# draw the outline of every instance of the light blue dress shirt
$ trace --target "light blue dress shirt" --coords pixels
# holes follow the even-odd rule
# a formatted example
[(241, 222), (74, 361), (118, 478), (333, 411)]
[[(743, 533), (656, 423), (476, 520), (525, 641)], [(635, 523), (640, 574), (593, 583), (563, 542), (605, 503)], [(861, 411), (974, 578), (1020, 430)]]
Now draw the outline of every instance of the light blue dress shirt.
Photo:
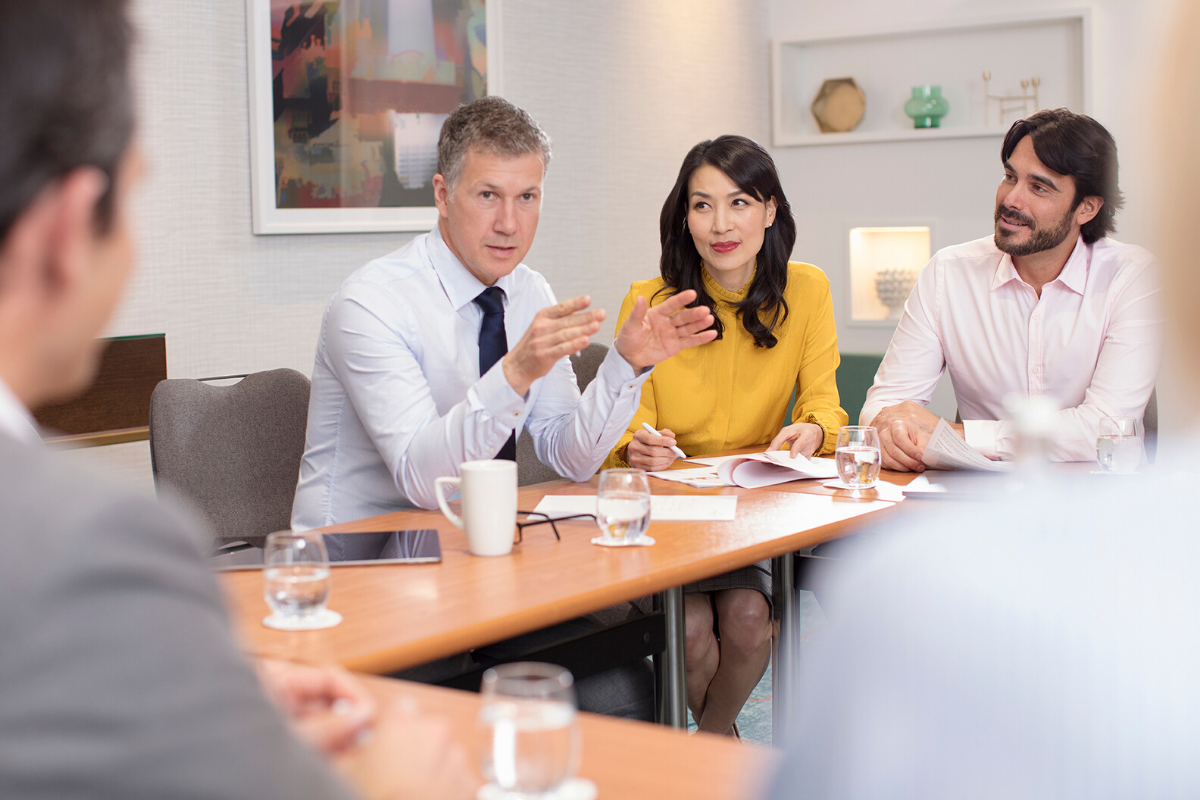
[[(613, 347), (581, 398), (569, 358), (563, 357), (545, 377), (535, 381), (524, 399), (507, 383), (500, 361), (480, 377), (478, 338), (483, 314), (473, 300), (486, 287), (455, 258), (436, 228), (394, 252), (367, 264), (349, 277), (334, 296), (325, 313), (315, 358), (305, 448), (292, 515), (294, 529), (311, 529), (412, 507), (435, 508), (434, 484), (436, 477), (457, 475), (463, 461), (494, 458), (511, 433), (528, 426), (539, 459), (567, 478), (585, 480), (592, 475), (620, 438), (639, 405), (641, 389), (651, 370), (638, 375)], [(545, 278), (522, 264), (495, 284), (505, 292), (505, 327), (510, 347), (516, 345), (538, 311), (557, 302)]]

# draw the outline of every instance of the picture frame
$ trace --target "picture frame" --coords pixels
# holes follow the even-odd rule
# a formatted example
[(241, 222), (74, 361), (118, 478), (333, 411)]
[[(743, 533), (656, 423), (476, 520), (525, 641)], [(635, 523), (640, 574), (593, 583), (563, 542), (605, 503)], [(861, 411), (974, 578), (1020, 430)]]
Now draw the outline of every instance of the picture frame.
[(436, 143), (442, 120), (461, 102), (501, 91), (500, 0), (246, 0), (252, 227), (255, 235), (427, 231), (438, 221), (430, 182), (436, 167)]

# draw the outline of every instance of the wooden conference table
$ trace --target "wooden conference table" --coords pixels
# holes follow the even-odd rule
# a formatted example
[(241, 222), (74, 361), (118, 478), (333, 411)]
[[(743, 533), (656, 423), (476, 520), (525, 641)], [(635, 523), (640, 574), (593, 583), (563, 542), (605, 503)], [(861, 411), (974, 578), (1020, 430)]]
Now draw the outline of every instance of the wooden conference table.
[[(384, 675), (552, 625), (613, 605), (657, 594), (666, 613), (667, 647), (660, 676), (660, 718), (671, 726), (686, 727), (682, 585), (773, 558), (776, 609), (781, 621), (781, 635), (776, 638), (774, 703), (778, 710), (793, 691), (794, 670), (790, 668), (798, 624), (791, 553), (861, 529), (868, 514), (874, 522), (895, 504), (828, 490), (812, 480), (759, 489), (695, 489), (678, 483), (654, 480), (654, 494), (732, 494), (739, 497), (735, 520), (716, 522), (652, 522), (649, 531), (658, 543), (652, 547), (602, 548), (589, 543), (598, 530), (591, 520), (559, 522), (560, 542), (546, 524), (528, 529), (509, 557), (482, 558), (469, 555), (465, 535), (436, 510), (408, 510), (321, 529), (329, 533), (432, 528), (440, 533), (444, 562), (430, 565), (342, 567), (334, 570), (330, 607), (345, 616), (341, 625), (325, 631), (279, 632), (261, 625), (266, 612), (260, 571), (225, 572), (221, 577), (241, 642), (255, 655), (318, 664), (338, 663), (354, 671)], [(595, 478), (584, 484), (556, 481), (520, 488), (518, 508), (533, 509), (546, 494), (595, 494)], [(884, 474), (890, 480), (903, 484), (913, 476)]]
[[(766, 748), (745, 746), (731, 739), (705, 734), (690, 737), (687, 732), (583, 712), (579, 717), (583, 743), (580, 775), (597, 783), (600, 798), (621, 798), (625, 800), (654, 800), (667, 797), (686, 797), (690, 800), (727, 800), (731, 798), (758, 796), (760, 784), (770, 773), (770, 764), (778, 755)], [(478, 694), (402, 681), (366, 678), (367, 686), (382, 706), (399, 698), (415, 700), (418, 713), (446, 718), (454, 731), (469, 733), (458, 737), (461, 744), (470, 745), (470, 732), (476, 731), (476, 720), (482, 700)]]

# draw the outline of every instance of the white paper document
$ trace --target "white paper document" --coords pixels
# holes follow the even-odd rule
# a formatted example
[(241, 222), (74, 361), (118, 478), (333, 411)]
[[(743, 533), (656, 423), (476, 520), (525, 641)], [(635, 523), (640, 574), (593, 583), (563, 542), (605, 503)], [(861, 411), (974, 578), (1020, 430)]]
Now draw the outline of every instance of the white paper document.
[(811, 479), (827, 479), (839, 477), (834, 460), (829, 458), (807, 458), (803, 456), (792, 457), (788, 451), (772, 451), (745, 455), (725, 461), (718, 466), (718, 475), (727, 482), (748, 488), (758, 488), (796, 480)]
[(950, 470), (1004, 471), (1011, 470), (1011, 463), (992, 461), (975, 450), (943, 420), (939, 420), (938, 424), (933, 434), (924, 448), (923, 459), (924, 464), (931, 469)]
[(733, 486), (718, 475), (717, 467), (712, 466), (690, 469), (667, 470), (647, 473), (651, 477), (685, 484), (697, 488), (716, 488)]
[(690, 463), (702, 464), (709, 466), (716, 466), (726, 461), (746, 457), (743, 455), (727, 455), (723, 456), (718, 456), (698, 458), (687, 458), (686, 461)]
[[(737, 497), (730, 495), (708, 496), (682, 495), (653, 495), (651, 499), (651, 521), (727, 521), (735, 519)], [(534, 510), (555, 517), (585, 513), (592, 514), (596, 513), (596, 495), (546, 495)]]
[(947, 491), (944, 485), (931, 483), (926, 475), (922, 474), (916, 477), (905, 486), (901, 487), (904, 493), (944, 493)]

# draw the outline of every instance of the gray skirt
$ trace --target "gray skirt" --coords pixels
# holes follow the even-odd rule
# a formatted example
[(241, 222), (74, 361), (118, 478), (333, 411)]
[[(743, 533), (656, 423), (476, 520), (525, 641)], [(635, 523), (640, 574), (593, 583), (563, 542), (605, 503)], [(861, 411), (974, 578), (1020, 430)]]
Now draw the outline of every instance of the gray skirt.
[(740, 568), (724, 574), (685, 585), (684, 593), (708, 593), (737, 588), (757, 590), (762, 593), (773, 611), (771, 565), (770, 558), (747, 567)]

